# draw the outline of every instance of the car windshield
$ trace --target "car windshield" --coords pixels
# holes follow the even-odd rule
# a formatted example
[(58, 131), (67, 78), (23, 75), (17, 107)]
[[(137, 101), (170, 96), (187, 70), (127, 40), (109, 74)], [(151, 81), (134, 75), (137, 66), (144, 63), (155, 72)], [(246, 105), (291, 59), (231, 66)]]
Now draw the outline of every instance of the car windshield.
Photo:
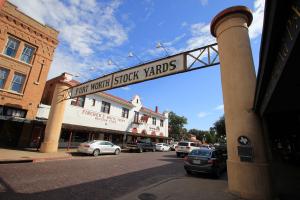
[(180, 146), (188, 146), (188, 143), (186, 142), (181, 142), (177, 145)]
[(190, 155), (194, 156), (198, 156), (209, 157), (211, 155), (211, 151), (203, 149), (196, 149), (198, 150), (194, 150), (190, 152)]

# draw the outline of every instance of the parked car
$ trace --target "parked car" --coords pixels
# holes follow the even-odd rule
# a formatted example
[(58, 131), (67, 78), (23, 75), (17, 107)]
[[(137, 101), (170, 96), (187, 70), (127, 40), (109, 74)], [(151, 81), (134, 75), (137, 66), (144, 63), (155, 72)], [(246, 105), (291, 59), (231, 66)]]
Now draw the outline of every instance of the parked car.
[(96, 156), (100, 155), (101, 154), (113, 154), (118, 155), (121, 151), (121, 147), (114, 144), (108, 141), (100, 140), (94, 140), (92, 141), (88, 141), (80, 144), (80, 145), (78, 148), (78, 152), (89, 154)]
[(208, 173), (213, 175), (218, 178), (221, 174), (226, 168), (226, 164), (227, 156), (226, 152), (220, 150), (204, 148), (199, 148), (201, 149), (196, 149), (190, 152), (184, 159), (184, 167), (187, 173), (188, 174), (192, 174), (192, 172), (203, 173)]
[(178, 144), (178, 142), (174, 142), (170, 144), (170, 149), (173, 151), (175, 151), (176, 147)]
[(157, 143), (156, 146), (156, 150), (159, 151), (170, 151), (170, 146), (168, 144), (164, 143)]
[(184, 156), (188, 154), (193, 150), (195, 149), (199, 149), (199, 148), (196, 143), (187, 141), (182, 141), (184, 142), (179, 142), (176, 148), (175, 147), (177, 157)]
[(155, 143), (153, 143), (149, 141), (140, 140), (140, 141), (135, 142), (127, 143), (126, 148), (131, 151), (136, 151), (140, 153), (142, 153), (144, 151), (151, 151), (155, 152), (156, 151), (156, 147)]

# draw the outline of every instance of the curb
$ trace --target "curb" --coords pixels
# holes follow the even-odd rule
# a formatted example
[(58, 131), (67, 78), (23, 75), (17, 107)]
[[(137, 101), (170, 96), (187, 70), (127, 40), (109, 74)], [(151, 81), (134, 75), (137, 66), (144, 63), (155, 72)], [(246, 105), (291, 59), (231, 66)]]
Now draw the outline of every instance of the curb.
[(0, 160), (0, 164), (6, 164), (21, 163), (26, 163), (33, 162), (33, 160), (31, 159), (25, 159), (23, 160)]
[(62, 157), (54, 157), (38, 158), (27, 159), (13, 160), (0, 160), (0, 164), (6, 164), (23, 163), (36, 163), (50, 161), (61, 160), (65, 160), (72, 159), (72, 156), (64, 156)]

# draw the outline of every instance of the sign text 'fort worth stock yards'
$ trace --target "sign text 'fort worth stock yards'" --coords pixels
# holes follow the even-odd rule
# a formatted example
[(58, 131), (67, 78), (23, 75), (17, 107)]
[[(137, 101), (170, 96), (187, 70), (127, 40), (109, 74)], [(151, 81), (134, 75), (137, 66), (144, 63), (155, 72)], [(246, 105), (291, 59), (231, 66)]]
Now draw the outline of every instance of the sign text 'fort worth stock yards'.
[(81, 84), (70, 89), (71, 90), (71, 94), (70, 98), (72, 98), (85, 95), (102, 91), (127, 85), (157, 78), (169, 75), (178, 73), (186, 70), (185, 57), (184, 53), (174, 56), (141, 65), (137, 67), (130, 68), (114, 73), (104, 76), (94, 80)]

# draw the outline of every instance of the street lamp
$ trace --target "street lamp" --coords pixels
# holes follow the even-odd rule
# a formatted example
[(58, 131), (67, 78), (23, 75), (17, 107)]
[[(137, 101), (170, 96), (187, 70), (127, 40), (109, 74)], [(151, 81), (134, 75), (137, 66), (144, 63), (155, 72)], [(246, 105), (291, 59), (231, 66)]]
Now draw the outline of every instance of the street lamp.
[(122, 70), (120, 66), (114, 62), (112, 61), (114, 60), (109, 59), (107, 64), (109, 65), (113, 65), (118, 66), (116, 67), (120, 70)]
[(165, 52), (168, 57), (169, 55), (169, 54), (164, 46), (161, 42), (158, 42), (156, 46), (156, 48), (160, 48), (164, 49)]
[(144, 63), (137, 55), (132, 52), (129, 52), (128, 57), (132, 58), (130, 57), (136, 57), (140, 62), (142, 65)]

